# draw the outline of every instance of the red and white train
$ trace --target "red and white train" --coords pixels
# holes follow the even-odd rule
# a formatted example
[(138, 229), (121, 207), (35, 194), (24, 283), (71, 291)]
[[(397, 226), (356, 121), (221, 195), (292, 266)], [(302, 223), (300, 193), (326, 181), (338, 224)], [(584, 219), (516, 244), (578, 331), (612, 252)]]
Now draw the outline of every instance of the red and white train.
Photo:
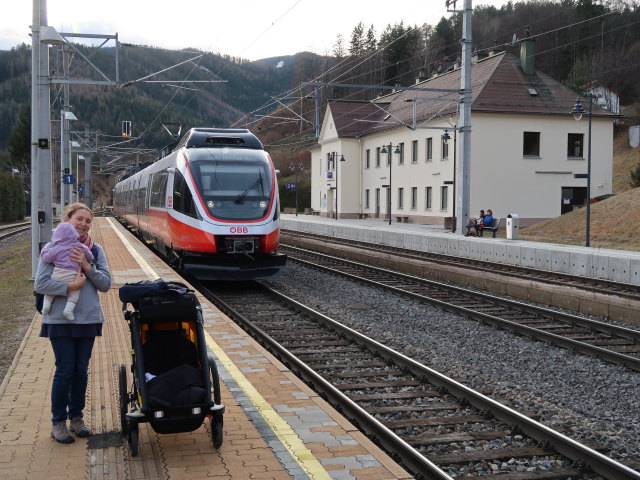
[(281, 275), (286, 263), (286, 256), (277, 253), (280, 234), (279, 203), (276, 173), (272, 160), (258, 139), (246, 129), (193, 128), (187, 132), (168, 155), (140, 171), (118, 182), (115, 187), (114, 212), (121, 221), (132, 227), (143, 240), (150, 244), (172, 264), (185, 270), (199, 280), (251, 280), (275, 278)]

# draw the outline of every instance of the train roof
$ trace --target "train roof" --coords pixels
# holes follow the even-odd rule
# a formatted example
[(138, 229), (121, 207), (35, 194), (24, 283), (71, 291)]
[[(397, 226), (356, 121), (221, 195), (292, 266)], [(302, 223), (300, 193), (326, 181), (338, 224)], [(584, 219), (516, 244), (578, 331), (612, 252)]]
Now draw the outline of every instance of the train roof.
[(259, 139), (247, 129), (198, 128), (193, 128), (187, 131), (177, 146), (177, 148), (185, 147), (186, 148), (243, 148), (263, 150), (263, 146)]

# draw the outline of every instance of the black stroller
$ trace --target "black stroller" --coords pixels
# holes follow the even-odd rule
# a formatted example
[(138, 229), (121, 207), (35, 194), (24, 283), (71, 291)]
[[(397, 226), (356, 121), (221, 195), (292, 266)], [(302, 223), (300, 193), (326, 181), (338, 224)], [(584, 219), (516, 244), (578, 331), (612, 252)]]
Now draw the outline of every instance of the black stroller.
[[(155, 432), (162, 434), (189, 432), (197, 430), (206, 418), (210, 419), (212, 442), (216, 449), (222, 444), (224, 407), (221, 403), (220, 382), (214, 358), (207, 354), (201, 306), (192, 290), (178, 282), (169, 282), (159, 279), (152, 282), (141, 282), (122, 286), (119, 292), (125, 318), (128, 322), (131, 336), (132, 375), (133, 379), (131, 391), (127, 388), (126, 367), (122, 363), (119, 368), (119, 403), (122, 434), (127, 437), (131, 456), (138, 456), (138, 424), (148, 421)], [(133, 311), (128, 310), (129, 303), (134, 307)]]

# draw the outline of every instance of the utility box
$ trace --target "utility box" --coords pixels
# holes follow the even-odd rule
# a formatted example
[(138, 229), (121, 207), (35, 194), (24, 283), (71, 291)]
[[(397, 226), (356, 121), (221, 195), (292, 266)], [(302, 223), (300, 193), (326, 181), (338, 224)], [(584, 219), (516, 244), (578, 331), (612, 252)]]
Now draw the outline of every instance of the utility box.
[(506, 222), (506, 239), (519, 239), (519, 214), (508, 214)]

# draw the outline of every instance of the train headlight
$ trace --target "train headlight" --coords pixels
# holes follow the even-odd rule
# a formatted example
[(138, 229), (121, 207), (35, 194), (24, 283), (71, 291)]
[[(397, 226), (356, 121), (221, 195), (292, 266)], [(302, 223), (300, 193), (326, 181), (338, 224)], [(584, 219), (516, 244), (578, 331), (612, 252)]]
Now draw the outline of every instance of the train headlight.
[(262, 208), (265, 208), (267, 206), (267, 202), (265, 201), (260, 201), (259, 205), (261, 209)]

